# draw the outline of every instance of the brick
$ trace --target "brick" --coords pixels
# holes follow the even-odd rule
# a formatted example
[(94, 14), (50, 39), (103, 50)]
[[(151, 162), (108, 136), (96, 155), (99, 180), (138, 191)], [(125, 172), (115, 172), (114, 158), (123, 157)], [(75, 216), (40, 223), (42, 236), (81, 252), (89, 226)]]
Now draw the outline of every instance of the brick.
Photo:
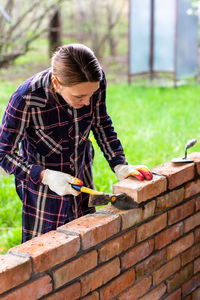
[(133, 246), (135, 242), (135, 230), (131, 230), (118, 237), (114, 239), (113, 239), (102, 246), (99, 250), (99, 259), (100, 263), (103, 262), (104, 262), (110, 259), (124, 251)]
[(183, 204), (178, 206), (178, 207), (171, 209), (168, 213), (168, 224), (171, 225), (193, 214), (194, 210), (194, 199), (191, 200)]
[(154, 240), (148, 240), (127, 251), (126, 253), (121, 256), (121, 261), (122, 269), (126, 269), (134, 265), (138, 262), (147, 257), (153, 252), (154, 248)]
[(195, 236), (195, 242), (199, 242), (200, 240), (200, 227), (197, 228), (197, 230), (196, 228), (194, 232)]
[(158, 234), (155, 238), (155, 247), (156, 249), (160, 249), (171, 243), (173, 241), (179, 238), (183, 233), (183, 223), (178, 223), (172, 227), (165, 230)]
[(178, 272), (169, 280), (167, 282), (168, 292), (170, 292), (182, 285), (185, 281), (187, 281), (192, 277), (193, 273), (193, 267), (192, 263), (183, 268)]
[(150, 273), (151, 273), (160, 267), (166, 260), (166, 250), (164, 249), (161, 251), (160, 251), (141, 262), (142, 263), (137, 264), (136, 269), (137, 280)]
[(86, 254), (85, 254), (74, 260), (53, 271), (53, 275), (56, 289), (71, 281), (76, 278), (77, 278), (86, 272), (96, 267), (97, 265), (97, 251), (93, 250)]
[(109, 300), (116, 296), (124, 290), (133, 284), (135, 280), (135, 273), (133, 269), (131, 269), (129, 270), (116, 278), (117, 279), (112, 280), (112, 282), (108, 284), (104, 287), (100, 289), (100, 293), (101, 299), (105, 300)]
[(90, 273), (81, 277), (80, 279), (81, 285), (82, 296), (84, 296), (106, 283), (118, 275), (119, 275), (120, 271), (120, 265), (119, 258), (115, 258), (115, 259), (97, 268), (97, 269)]
[(164, 298), (164, 300), (181, 300), (182, 299), (181, 296), (181, 289), (179, 289), (177, 290), (168, 296), (169, 297)]
[(29, 299), (38, 299), (45, 295), (46, 295), (52, 291), (52, 284), (50, 276), (46, 275), (44, 276), (39, 278), (11, 292), (4, 296), (0, 296), (0, 300), (11, 300), (16, 299), (14, 300)]
[(188, 154), (188, 158), (193, 159), (195, 163), (197, 170), (197, 172), (200, 176), (200, 152), (194, 152), (190, 154)]
[(120, 216), (122, 221), (122, 230), (129, 228), (133, 226), (142, 221), (143, 211), (142, 213), (142, 208), (126, 210), (120, 210), (115, 207), (112, 205), (106, 205), (98, 210), (97, 213), (114, 213)]
[(96, 245), (114, 235), (119, 232), (120, 228), (120, 217), (117, 215), (94, 214), (93, 214), (91, 214), (79, 218), (64, 225), (60, 227), (60, 229), (69, 232), (75, 232), (81, 235), (82, 249), (84, 250)]
[(130, 300), (137, 299), (145, 294), (150, 288), (152, 281), (152, 280), (151, 276), (150, 276), (143, 279), (124, 292), (119, 296), (118, 297), (119, 300)]
[(194, 237), (193, 233), (191, 233), (186, 236), (185, 236), (172, 244), (171, 245), (167, 247), (167, 258), (168, 260), (172, 258), (180, 253), (184, 252), (184, 251), (192, 246), (194, 242)]
[(165, 284), (161, 284), (161, 285), (154, 289), (149, 293), (144, 296), (145, 297), (140, 298), (140, 300), (160, 300), (163, 295), (165, 294), (166, 290), (166, 286)]
[(167, 177), (168, 183), (168, 187), (169, 189), (173, 189), (194, 178), (195, 174), (195, 172), (194, 163), (186, 164), (175, 164), (171, 162), (166, 162), (152, 169), (154, 171)]
[(80, 248), (80, 240), (78, 236), (68, 236), (62, 233), (54, 231), (49, 232), (44, 234), (15, 247), (9, 250), (10, 253), (22, 253), (27, 254), (31, 256), (33, 260), (34, 271), (37, 273), (42, 272), (62, 262), (67, 260), (76, 255)]
[(196, 288), (200, 286), (200, 274), (198, 274), (193, 277), (187, 282), (182, 286), (182, 296), (185, 297), (188, 295), (190, 295)]
[(120, 210), (115, 207), (112, 205), (107, 205), (99, 209), (97, 213), (114, 213), (121, 216), (122, 222), (122, 230), (129, 228), (137, 224), (143, 220), (145, 220), (148, 218), (153, 216), (155, 211), (155, 200), (149, 202), (144, 205), (144, 209), (140, 208), (128, 210)]
[(198, 244), (194, 246), (186, 251), (182, 254), (181, 253), (182, 265), (186, 265), (188, 263), (193, 260), (200, 255), (200, 244)]
[(187, 183), (185, 187), (185, 198), (188, 198), (195, 195), (196, 193), (197, 195), (200, 191), (200, 179), (197, 179), (197, 180)]
[(99, 297), (99, 293), (95, 291), (96, 292), (93, 292), (87, 295), (86, 297), (82, 298), (82, 300), (99, 300), (100, 298)]
[(197, 197), (196, 200), (196, 211), (200, 210), (200, 197)]
[(200, 288), (199, 288), (193, 292), (192, 295), (192, 300), (199, 300), (200, 298)]
[(167, 223), (167, 213), (165, 213), (155, 218), (151, 221), (140, 226), (137, 230), (137, 241), (139, 242), (146, 239), (151, 236), (160, 231), (164, 228), (166, 227)]
[[(73, 300), (80, 299), (80, 284), (81, 283), (77, 282), (73, 284), (72, 284), (57, 292), (53, 293), (53, 294), (46, 297), (45, 296), (45, 300), (64, 300), (68, 299)], [(94, 300), (99, 300), (99, 298), (94, 298)], [(66, 297), (67, 294), (67, 299)]]
[(154, 175), (152, 180), (151, 181), (143, 180), (145, 181), (140, 181), (133, 177), (125, 179), (113, 185), (113, 192), (115, 193), (119, 193), (124, 192), (134, 199), (135, 202), (140, 203), (159, 195), (165, 191), (166, 191), (167, 185), (166, 177)]
[(183, 201), (184, 197), (184, 188), (180, 188), (182, 189), (175, 190), (168, 193), (164, 195), (159, 197), (155, 200), (157, 200), (156, 208), (156, 212), (160, 212), (164, 211), (168, 208), (175, 206)]
[(143, 214), (142, 219), (145, 220), (153, 216), (155, 212), (156, 201), (154, 200), (153, 200), (149, 202), (144, 205)]
[(194, 215), (188, 218), (184, 221), (184, 226), (185, 232), (187, 232), (191, 230), (199, 225), (200, 225), (200, 212), (199, 212)]
[(7, 254), (5, 255), (0, 255), (0, 283), (1, 281), (0, 288), (0, 293), (2, 293), (22, 283), (30, 278), (32, 270), (31, 269), (31, 262), (29, 258), (25, 258)]
[(195, 260), (194, 263), (194, 274), (195, 274), (199, 272), (200, 272), (200, 258), (199, 258)]
[(154, 285), (160, 284), (163, 281), (169, 277), (180, 269), (180, 259), (181, 258), (177, 257), (176, 258), (172, 260), (153, 273), (153, 281)]

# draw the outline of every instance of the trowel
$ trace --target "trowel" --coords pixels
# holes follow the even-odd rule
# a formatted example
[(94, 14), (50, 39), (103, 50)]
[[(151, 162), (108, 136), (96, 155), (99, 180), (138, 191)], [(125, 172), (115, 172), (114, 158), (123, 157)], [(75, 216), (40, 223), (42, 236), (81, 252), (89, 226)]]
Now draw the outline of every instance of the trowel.
[(195, 161), (191, 160), (193, 159), (187, 158), (187, 149), (191, 148), (192, 147), (196, 144), (197, 140), (195, 139), (191, 139), (193, 140), (190, 140), (186, 143), (185, 148), (185, 157), (181, 158), (174, 158), (170, 161), (176, 164), (183, 163), (191, 163)]

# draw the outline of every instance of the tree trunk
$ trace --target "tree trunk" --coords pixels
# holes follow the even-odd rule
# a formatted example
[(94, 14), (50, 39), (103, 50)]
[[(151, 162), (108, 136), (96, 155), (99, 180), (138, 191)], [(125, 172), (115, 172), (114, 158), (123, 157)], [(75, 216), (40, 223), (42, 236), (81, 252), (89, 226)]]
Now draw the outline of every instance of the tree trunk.
[(50, 58), (58, 46), (61, 46), (61, 22), (60, 9), (59, 9), (57, 10), (56, 10), (53, 16), (50, 21), (49, 26), (49, 52)]

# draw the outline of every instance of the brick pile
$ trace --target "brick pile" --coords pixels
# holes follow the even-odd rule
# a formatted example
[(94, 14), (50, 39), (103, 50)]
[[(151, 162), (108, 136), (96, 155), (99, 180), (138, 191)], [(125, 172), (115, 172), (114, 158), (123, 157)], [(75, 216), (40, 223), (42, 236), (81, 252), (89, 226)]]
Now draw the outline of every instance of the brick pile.
[(188, 156), (194, 159), (194, 163), (177, 165), (168, 162), (156, 167), (154, 171), (162, 176), (155, 175), (152, 181), (140, 182), (133, 178), (125, 180), (114, 185), (114, 192), (125, 192), (134, 198), (138, 203), (145, 202), (144, 209), (140, 208), (126, 211), (119, 210), (111, 205), (104, 206), (94, 214), (82, 217), (39, 237), (10, 249), (7, 254), (0, 256), (0, 300), (42, 299), (53, 300), (75, 299), (90, 300), (126, 300), (130, 299), (151, 300), (163, 299), (168, 300), (200, 300), (200, 153), (194, 153)]

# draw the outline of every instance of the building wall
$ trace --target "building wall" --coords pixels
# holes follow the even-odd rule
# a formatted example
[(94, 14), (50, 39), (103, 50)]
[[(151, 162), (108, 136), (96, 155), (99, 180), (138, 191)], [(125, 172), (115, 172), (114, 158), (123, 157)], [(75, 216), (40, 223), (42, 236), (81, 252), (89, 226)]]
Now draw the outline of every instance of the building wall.
[(196, 300), (200, 299), (200, 153), (194, 153), (190, 155), (196, 163), (177, 165), (167, 162), (153, 169), (160, 175), (155, 175), (152, 181), (140, 182), (133, 178), (125, 180), (114, 185), (114, 192), (125, 192), (134, 197), (135, 201), (144, 203), (144, 207), (125, 211), (119, 210), (111, 205), (102, 207), (97, 213), (79, 218), (57, 229), (9, 250), (7, 254), (0, 256), (0, 300), (26, 300), (37, 299), (60, 300), (65, 299), (104, 300), (111, 299), (126, 300), (130, 299), (151, 300), (163, 299), (168, 300)]

